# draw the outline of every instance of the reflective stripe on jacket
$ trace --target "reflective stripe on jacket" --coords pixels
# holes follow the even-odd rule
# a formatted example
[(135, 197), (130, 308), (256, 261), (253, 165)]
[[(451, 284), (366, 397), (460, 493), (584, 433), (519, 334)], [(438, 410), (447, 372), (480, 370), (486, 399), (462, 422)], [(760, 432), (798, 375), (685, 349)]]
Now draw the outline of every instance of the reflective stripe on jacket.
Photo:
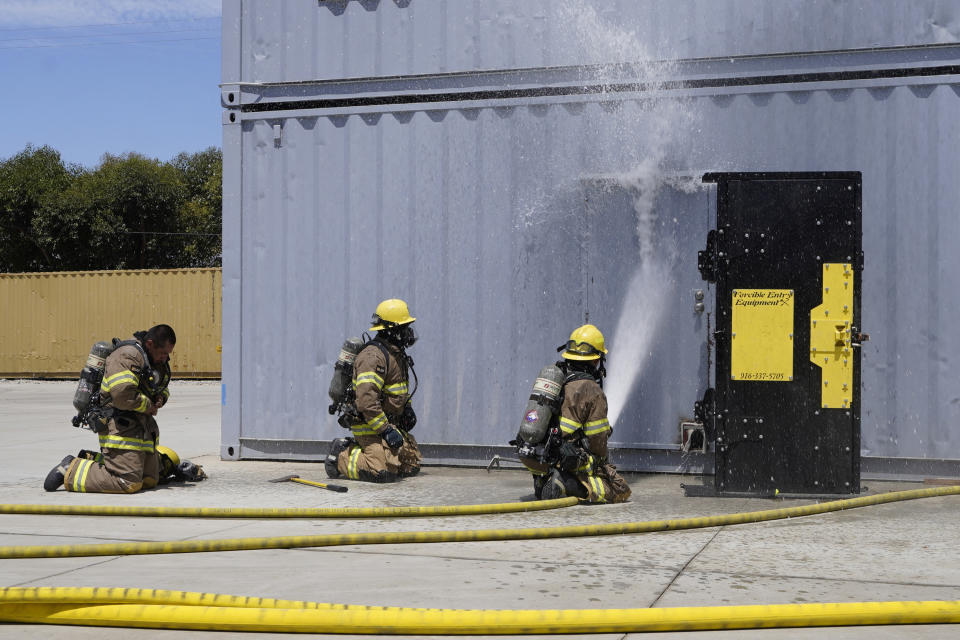
[(99, 436), (99, 441), (101, 449), (106, 448), (140, 451), (151, 453), (155, 450), (155, 444), (153, 440), (144, 439), (110, 434), (104, 434)]
[(141, 413), (147, 413), (151, 401), (140, 390), (140, 378), (134, 371), (141, 371), (147, 364), (142, 352), (135, 345), (121, 345), (106, 358), (104, 377), (100, 389), (101, 397), (104, 404), (120, 410)]
[(408, 398), (408, 375), (405, 359), (399, 349), (391, 345), (385, 345), (390, 355), (389, 360), (376, 344), (369, 344), (360, 351), (354, 362), (354, 376), (353, 381), (356, 394), (356, 407), (363, 421), (352, 426), (353, 435), (375, 435), (383, 431), (393, 418), (401, 414)]
[(565, 437), (572, 436), (579, 428), (590, 442), (590, 453), (603, 460), (607, 457), (607, 448), (606, 441), (611, 429), (607, 415), (607, 399), (601, 387), (594, 380), (578, 379), (567, 383), (564, 387), (564, 398), (561, 408), (560, 427)]

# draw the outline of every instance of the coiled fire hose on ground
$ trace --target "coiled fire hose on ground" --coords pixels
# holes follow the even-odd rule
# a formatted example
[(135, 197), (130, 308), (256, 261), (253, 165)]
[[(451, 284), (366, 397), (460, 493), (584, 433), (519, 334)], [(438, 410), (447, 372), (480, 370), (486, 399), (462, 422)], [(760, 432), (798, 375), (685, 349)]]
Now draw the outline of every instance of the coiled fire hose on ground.
[[(593, 633), (904, 624), (943, 624), (960, 622), (960, 601), (875, 602), (632, 609), (572, 610), (452, 610), (324, 604), (199, 593), (130, 589), (55, 588), (0, 588), (0, 622), (205, 630), (414, 635)], [(797, 517), (898, 501), (959, 494), (960, 486), (895, 492), (788, 508), (697, 518), (616, 524), (530, 529), (358, 534), (130, 544), (0, 547), (0, 558), (26, 558), (185, 552), (413, 542), (440, 542), (592, 536), (699, 528)]]

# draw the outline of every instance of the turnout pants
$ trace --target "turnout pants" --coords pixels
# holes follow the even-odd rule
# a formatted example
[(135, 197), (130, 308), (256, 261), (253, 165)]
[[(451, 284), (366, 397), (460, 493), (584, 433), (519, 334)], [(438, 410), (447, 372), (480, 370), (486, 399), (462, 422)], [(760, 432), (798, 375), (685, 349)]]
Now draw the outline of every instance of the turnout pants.
[(101, 452), (97, 460), (74, 459), (65, 475), (64, 485), (67, 491), (105, 493), (131, 493), (155, 487), (159, 477), (159, 458), (155, 451), (155, 444), (159, 435), (157, 423), (152, 416), (117, 416), (108, 421), (107, 432), (99, 436)]
[(632, 492), (626, 481), (618, 474), (614, 465), (607, 463), (590, 472), (576, 474), (577, 479), (587, 490), (588, 495), (587, 500), (592, 503), (613, 503), (624, 502), (628, 500)]
[(400, 477), (412, 476), (419, 472), (422, 457), (415, 439), (412, 435), (401, 431), (404, 437), (404, 444), (395, 452), (388, 447), (380, 435), (358, 435), (353, 437), (357, 444), (342, 451), (337, 459), (338, 471), (344, 476), (350, 479), (378, 482), (391, 482)]
[[(579, 483), (586, 489), (586, 501), (593, 503), (614, 503), (627, 501), (631, 495), (631, 489), (622, 476), (618, 474), (614, 465), (605, 463), (593, 469), (592, 464), (578, 470), (574, 475)], [(519, 458), (525, 467), (532, 473), (535, 478), (545, 476), (552, 470), (550, 466), (532, 458)]]

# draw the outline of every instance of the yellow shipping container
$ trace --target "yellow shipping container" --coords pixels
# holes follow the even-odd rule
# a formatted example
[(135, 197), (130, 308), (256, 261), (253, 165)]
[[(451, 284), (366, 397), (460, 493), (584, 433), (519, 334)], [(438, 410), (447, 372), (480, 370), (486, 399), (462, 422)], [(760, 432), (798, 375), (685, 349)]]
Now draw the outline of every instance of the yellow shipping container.
[(194, 269), (148, 270), (0, 274), (0, 377), (77, 377), (94, 342), (115, 338), (127, 339), (135, 332), (162, 323), (173, 326), (178, 340), (171, 361), (174, 377), (219, 378), (221, 370), (222, 274), (220, 267)]

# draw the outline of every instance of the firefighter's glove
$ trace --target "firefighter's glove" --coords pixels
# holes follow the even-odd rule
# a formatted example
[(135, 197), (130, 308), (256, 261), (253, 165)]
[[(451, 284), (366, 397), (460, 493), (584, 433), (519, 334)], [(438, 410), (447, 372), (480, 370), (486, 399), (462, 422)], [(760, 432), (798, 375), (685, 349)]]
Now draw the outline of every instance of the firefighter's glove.
[(399, 449), (403, 444), (404, 440), (401, 434), (394, 426), (390, 425), (386, 429), (381, 435), (391, 449)]
[(86, 421), (92, 431), (101, 435), (107, 433), (109, 420), (113, 417), (115, 411), (112, 407), (98, 406), (92, 406), (89, 411), (86, 417)]
[(400, 428), (407, 432), (412, 431), (417, 422), (417, 417), (412, 406), (408, 403), (404, 407), (403, 411), (397, 421)]
[(558, 467), (568, 472), (576, 473), (580, 467), (587, 463), (589, 459), (589, 454), (581, 448), (569, 441), (566, 441), (560, 446)]

